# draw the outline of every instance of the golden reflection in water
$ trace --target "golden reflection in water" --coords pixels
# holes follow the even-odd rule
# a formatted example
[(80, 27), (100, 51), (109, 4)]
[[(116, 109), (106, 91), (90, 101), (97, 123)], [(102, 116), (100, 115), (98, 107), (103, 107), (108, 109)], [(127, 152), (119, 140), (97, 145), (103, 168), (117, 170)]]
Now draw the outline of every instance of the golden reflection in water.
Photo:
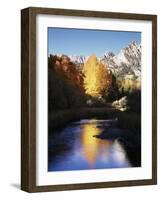
[(108, 154), (108, 150), (107, 152), (108, 146), (111, 146), (111, 142), (110, 141), (98, 139), (92, 136), (100, 134), (102, 130), (101, 128), (98, 128), (96, 123), (93, 124), (94, 120), (93, 121), (92, 119), (91, 124), (86, 124), (83, 126), (81, 142), (82, 144), (83, 153), (88, 163), (91, 168), (93, 167), (96, 161), (98, 155), (99, 157), (99, 159), (105, 160), (105, 156), (107, 160)]

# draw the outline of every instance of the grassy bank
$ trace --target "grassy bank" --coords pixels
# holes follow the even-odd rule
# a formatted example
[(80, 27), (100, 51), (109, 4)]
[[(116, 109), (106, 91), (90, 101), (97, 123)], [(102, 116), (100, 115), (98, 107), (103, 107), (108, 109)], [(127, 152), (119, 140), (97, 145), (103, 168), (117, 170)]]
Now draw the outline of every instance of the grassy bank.
[(118, 118), (118, 126), (123, 129), (133, 130), (132, 131), (132, 132), (138, 134), (139, 131), (140, 133), (141, 122), (140, 115), (136, 114), (138, 113), (130, 112), (122, 112), (114, 108), (110, 107), (93, 107), (89, 108), (68, 109), (55, 112), (49, 114), (48, 122), (49, 132), (50, 132), (54, 129), (60, 128), (71, 122), (86, 118), (86, 119), (91, 118), (101, 119)]
[(53, 132), (52, 131), (52, 130), (63, 127), (64, 126), (70, 122), (75, 121), (86, 118), (86, 119), (91, 118), (98, 118), (96, 119), (102, 118), (106, 119), (110, 118), (117, 117), (120, 112), (121, 111), (115, 110), (117, 109), (106, 107), (98, 108), (94, 107), (96, 108), (86, 108), (70, 109), (58, 111), (51, 114), (49, 114), (48, 123), (49, 133)]
[(133, 112), (129, 113), (126, 113), (118, 115), (118, 127), (124, 130), (129, 130), (128, 133), (128, 134), (124, 139), (122, 143), (126, 151), (127, 156), (134, 167), (140, 167), (141, 165), (141, 115)]

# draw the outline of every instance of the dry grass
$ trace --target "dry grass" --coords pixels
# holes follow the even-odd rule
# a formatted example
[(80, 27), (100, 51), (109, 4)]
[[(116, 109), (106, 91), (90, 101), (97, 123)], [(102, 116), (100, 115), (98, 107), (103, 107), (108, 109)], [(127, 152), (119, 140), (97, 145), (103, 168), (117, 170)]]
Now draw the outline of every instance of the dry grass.
[(64, 126), (68, 123), (70, 122), (79, 120), (85, 118), (104, 118), (104, 119), (116, 117), (120, 111), (117, 110), (113, 108), (104, 107), (98, 108), (83, 108), (71, 109), (63, 110), (55, 112), (49, 115), (48, 121), (49, 133), (52, 129), (56, 128), (60, 128)]

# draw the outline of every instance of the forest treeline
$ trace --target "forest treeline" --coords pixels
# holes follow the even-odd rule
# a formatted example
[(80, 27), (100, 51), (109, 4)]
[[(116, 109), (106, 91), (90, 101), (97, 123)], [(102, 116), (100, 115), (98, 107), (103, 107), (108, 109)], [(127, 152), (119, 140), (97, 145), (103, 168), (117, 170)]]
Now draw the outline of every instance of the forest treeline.
[(68, 56), (64, 55), (60, 56), (54, 55), (50, 55), (48, 58), (48, 108), (49, 112), (66, 109), (75, 108), (94, 106), (96, 107), (101, 106), (106, 106), (108, 102), (111, 102), (120, 98), (126, 95), (131, 109), (139, 111), (140, 110), (141, 94), (140, 90), (138, 86), (136, 86), (135, 81), (128, 80), (124, 80), (120, 81), (114, 75), (106, 66), (99, 61), (95, 55), (90, 56), (84, 65), (82, 71), (78, 70), (76, 64), (72, 62)]

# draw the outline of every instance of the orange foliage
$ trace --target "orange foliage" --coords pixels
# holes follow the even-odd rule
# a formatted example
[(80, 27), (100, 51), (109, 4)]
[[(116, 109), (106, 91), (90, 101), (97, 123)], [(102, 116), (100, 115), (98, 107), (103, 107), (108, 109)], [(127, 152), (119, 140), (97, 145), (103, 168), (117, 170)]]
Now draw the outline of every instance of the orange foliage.
[(65, 55), (63, 55), (60, 57), (59, 57), (55, 55), (54, 57), (53, 55), (53, 62), (55, 70), (59, 73), (63, 74), (63, 76), (74, 83), (83, 91), (84, 91), (83, 84), (83, 79), (82, 75), (78, 72), (74, 63), (72, 62), (71, 61), (69, 57)]

